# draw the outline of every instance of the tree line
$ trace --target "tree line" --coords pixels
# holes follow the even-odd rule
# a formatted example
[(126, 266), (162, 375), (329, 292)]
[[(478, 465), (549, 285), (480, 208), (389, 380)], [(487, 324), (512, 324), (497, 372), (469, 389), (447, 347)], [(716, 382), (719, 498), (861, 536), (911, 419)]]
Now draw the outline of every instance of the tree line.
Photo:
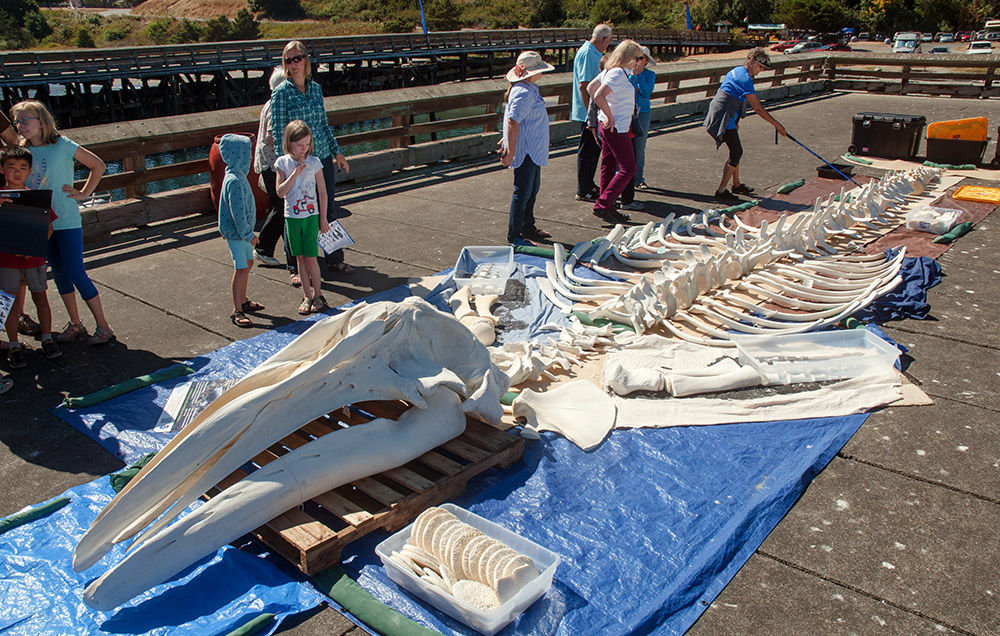
[[(104, 17), (99, 15), (41, 9), (35, 0), (0, 0), (0, 48), (9, 50), (45, 46), (119, 46), (283, 37), (302, 30), (292, 21), (310, 19), (308, 36), (408, 32), (422, 28), (418, 0), (250, 0), (233, 19), (223, 16), (205, 20), (127, 16)], [(926, 32), (979, 30), (989, 18), (1000, 18), (1000, 0), (688, 0), (693, 26), (705, 30), (715, 30), (718, 23), (729, 23), (737, 33), (750, 23), (785, 23), (790, 29), (828, 32), (850, 27), (879, 34), (912, 29)], [(686, 28), (685, 0), (423, 0), (424, 20), (429, 31), (531, 27), (589, 28), (602, 21), (618, 26), (677, 30)], [(102, 6), (112, 0), (83, 0), (85, 6)]]

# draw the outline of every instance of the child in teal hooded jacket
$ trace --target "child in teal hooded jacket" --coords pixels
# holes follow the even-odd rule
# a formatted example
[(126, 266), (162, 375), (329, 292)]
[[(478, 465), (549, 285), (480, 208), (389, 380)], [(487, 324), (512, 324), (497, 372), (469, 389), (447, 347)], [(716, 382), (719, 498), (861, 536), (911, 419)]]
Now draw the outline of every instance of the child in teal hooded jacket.
[(247, 299), (246, 294), (250, 270), (253, 265), (253, 248), (258, 240), (254, 235), (256, 208), (252, 190), (247, 178), (252, 159), (252, 145), (249, 137), (226, 133), (219, 142), (220, 155), (226, 165), (225, 174), (220, 191), (219, 216), (219, 229), (229, 246), (235, 269), (232, 280), (232, 292), (234, 311), (231, 317), (232, 323), (239, 327), (252, 327), (253, 323), (245, 314), (265, 309), (263, 305)]

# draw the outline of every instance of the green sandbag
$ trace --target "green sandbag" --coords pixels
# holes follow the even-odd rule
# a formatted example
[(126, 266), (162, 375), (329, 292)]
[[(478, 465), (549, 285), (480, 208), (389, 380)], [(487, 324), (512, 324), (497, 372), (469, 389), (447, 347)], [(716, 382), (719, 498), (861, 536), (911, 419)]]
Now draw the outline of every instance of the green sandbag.
[(931, 241), (934, 243), (949, 244), (958, 238), (963, 236), (971, 230), (973, 226), (972, 222), (967, 221), (959, 224), (946, 233), (936, 237)]
[(553, 247), (521, 245), (514, 246), (514, 253), (536, 256), (546, 258), (554, 258), (555, 251)]
[(140, 471), (156, 454), (156, 452), (151, 452), (141, 458), (121, 471), (114, 473), (109, 476), (110, 484), (115, 493), (119, 493)]
[(841, 321), (841, 326), (846, 329), (862, 329), (866, 327), (865, 323), (853, 317), (847, 317)]
[(159, 370), (151, 374), (139, 376), (84, 396), (78, 397), (67, 397), (64, 401), (64, 406), (73, 409), (88, 407), (135, 390), (166, 380), (191, 374), (195, 369), (185, 365), (175, 365)]
[(864, 159), (856, 156), (848, 152), (849, 153), (844, 153), (843, 157), (847, 160), (864, 165), (871, 165), (875, 162), (868, 160)]
[(922, 165), (931, 167), (958, 170), (973, 170), (978, 168), (975, 164), (947, 164), (928, 161), (924, 161)]
[(370, 594), (344, 573), (340, 566), (336, 565), (320, 573), (313, 578), (313, 582), (321, 591), (377, 632), (385, 636), (431, 636), (439, 633), (420, 625), (385, 605)]
[(274, 613), (263, 613), (239, 627), (229, 632), (226, 636), (252, 636), (262, 631), (269, 626), (275, 617)]
[(805, 185), (805, 179), (798, 179), (798, 180), (791, 182), (785, 184), (777, 188), (776, 192), (780, 194), (787, 194)]
[(59, 497), (49, 502), (9, 516), (0, 520), (0, 536), (10, 530), (45, 517), (49, 515), (70, 503), (69, 497)]
[(738, 212), (752, 208), (759, 204), (759, 200), (753, 200), (718, 210), (720, 214), (731, 216)]
[(633, 326), (616, 322), (603, 318), (592, 318), (584, 312), (578, 311), (573, 311), (568, 315), (576, 317), (582, 324), (589, 326), (603, 327), (607, 325), (612, 325), (612, 333), (618, 333), (625, 331), (635, 331)]
[(514, 400), (519, 394), (518, 392), (508, 391), (501, 397), (501, 404), (508, 406), (511, 406)]

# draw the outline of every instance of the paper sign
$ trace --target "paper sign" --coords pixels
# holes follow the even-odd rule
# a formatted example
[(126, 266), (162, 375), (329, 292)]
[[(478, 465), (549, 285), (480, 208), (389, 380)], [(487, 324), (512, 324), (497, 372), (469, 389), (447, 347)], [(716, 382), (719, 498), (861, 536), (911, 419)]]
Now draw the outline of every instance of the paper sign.
[(0, 253), (46, 258), (49, 222), (49, 210), (40, 208), (12, 203), (0, 204)]
[(153, 431), (159, 433), (166, 433), (180, 431), (188, 424), (203, 410), (226, 391), (239, 381), (235, 379), (206, 380), (181, 383), (173, 389), (162, 412), (155, 425)]
[(0, 291), (0, 326), (6, 323), (7, 318), (14, 303), (15, 297), (3, 291)]
[(336, 220), (329, 221), (330, 228), (328, 232), (318, 234), (318, 244), (325, 254), (329, 254), (337, 250), (348, 246), (355, 243), (343, 227), (340, 222)]

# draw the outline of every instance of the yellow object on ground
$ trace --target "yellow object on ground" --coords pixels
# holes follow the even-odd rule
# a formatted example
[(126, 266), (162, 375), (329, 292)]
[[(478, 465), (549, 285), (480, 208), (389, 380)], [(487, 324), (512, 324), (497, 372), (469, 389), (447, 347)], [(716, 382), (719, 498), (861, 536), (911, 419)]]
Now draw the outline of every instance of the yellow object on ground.
[(1000, 203), (1000, 188), (980, 186), (962, 186), (951, 196), (955, 199), (993, 203)]
[(988, 133), (988, 122), (986, 116), (929, 123), (927, 127), (927, 139), (956, 139), (970, 141), (986, 141)]

